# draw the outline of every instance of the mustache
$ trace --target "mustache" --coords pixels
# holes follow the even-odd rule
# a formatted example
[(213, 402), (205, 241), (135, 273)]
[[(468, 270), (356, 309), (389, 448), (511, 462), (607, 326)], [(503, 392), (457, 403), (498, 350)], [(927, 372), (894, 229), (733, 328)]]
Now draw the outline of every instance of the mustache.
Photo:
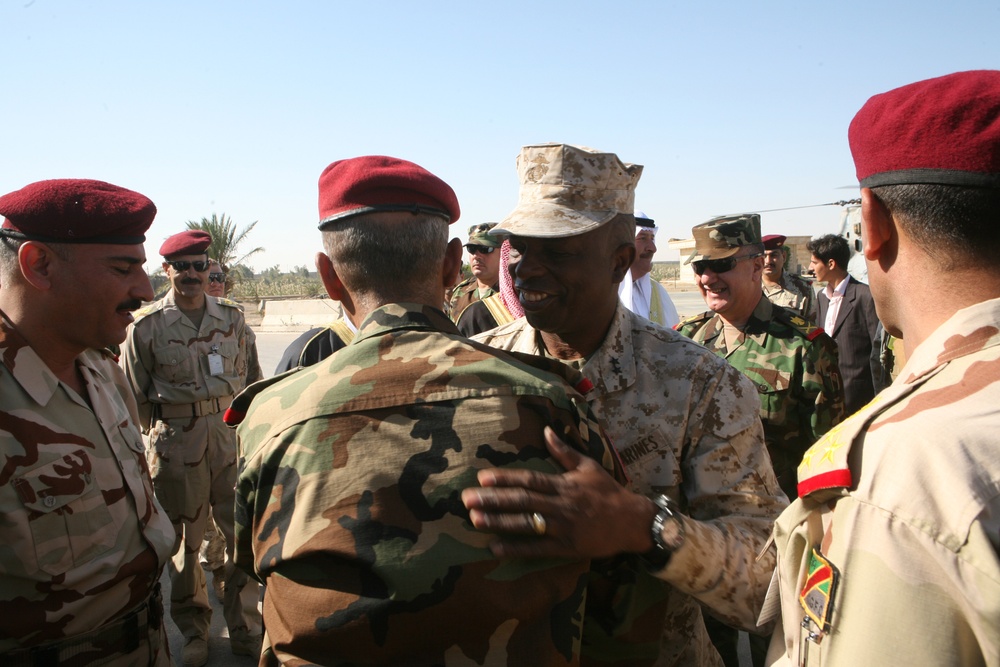
[(116, 310), (124, 310), (131, 311), (138, 310), (142, 305), (142, 301), (138, 299), (131, 299), (126, 301), (119, 304)]
[(198, 284), (202, 284), (202, 281), (198, 279), (194, 278), (186, 278), (181, 280), (182, 284), (192, 284), (190, 285)]

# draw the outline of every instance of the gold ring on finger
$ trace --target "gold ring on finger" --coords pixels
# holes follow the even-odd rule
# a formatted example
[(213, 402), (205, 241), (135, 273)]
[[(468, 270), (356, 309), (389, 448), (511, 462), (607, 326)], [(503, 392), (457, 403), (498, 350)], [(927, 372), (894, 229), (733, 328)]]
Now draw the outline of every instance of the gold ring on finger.
[(547, 529), (547, 523), (544, 517), (538, 512), (531, 513), (531, 523), (535, 533), (540, 536), (545, 536)]

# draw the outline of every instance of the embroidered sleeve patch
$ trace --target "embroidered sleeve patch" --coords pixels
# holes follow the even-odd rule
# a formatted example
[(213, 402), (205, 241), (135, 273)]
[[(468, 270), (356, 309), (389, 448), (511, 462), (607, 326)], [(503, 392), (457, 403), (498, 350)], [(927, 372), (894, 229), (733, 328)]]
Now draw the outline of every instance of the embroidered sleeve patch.
[(834, 595), (841, 575), (835, 566), (820, 553), (818, 547), (813, 547), (809, 558), (808, 573), (799, 596), (800, 603), (806, 614), (820, 629), (824, 633), (828, 633), (831, 627), (830, 623), (832, 616)]

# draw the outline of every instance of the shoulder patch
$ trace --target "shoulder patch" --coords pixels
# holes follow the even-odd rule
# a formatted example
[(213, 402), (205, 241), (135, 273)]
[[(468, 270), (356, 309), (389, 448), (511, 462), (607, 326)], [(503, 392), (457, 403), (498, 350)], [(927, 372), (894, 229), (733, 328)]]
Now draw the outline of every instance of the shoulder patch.
[(162, 301), (157, 301), (141, 308), (133, 313), (134, 322), (137, 322), (141, 319), (161, 310), (162, 308)]
[(700, 323), (710, 319), (716, 314), (712, 311), (707, 311), (684, 319), (674, 326), (674, 330), (679, 331), (686, 326)]
[(218, 297), (218, 304), (229, 307), (238, 309), (242, 311), (244, 309), (240, 304), (225, 297)]
[(803, 335), (807, 340), (812, 341), (824, 333), (823, 329), (810, 323), (795, 312), (785, 308), (776, 306), (773, 310), (775, 318), (791, 327)]

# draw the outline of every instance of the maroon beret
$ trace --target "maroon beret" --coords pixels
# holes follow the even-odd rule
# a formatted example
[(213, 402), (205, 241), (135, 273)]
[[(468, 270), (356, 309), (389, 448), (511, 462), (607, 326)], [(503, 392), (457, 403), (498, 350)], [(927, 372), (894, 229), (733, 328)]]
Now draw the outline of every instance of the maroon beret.
[(159, 250), (159, 254), (164, 257), (180, 255), (196, 255), (205, 253), (212, 242), (211, 234), (202, 230), (188, 230), (171, 236), (164, 241)]
[(764, 246), (765, 250), (775, 250), (783, 247), (787, 237), (783, 235), (772, 234), (763, 236), (761, 240)]
[(0, 197), (0, 213), (5, 219), (0, 230), (0, 235), (21, 239), (60, 243), (140, 244), (144, 242), (145, 235), (155, 216), (156, 208), (152, 201), (143, 195), (105, 182), (85, 179), (54, 179), (36, 182)]
[(332, 223), (356, 215), (380, 211), (408, 211), (438, 215), (452, 222), (459, 220), (460, 210), (457, 198), (452, 188), (442, 180), (420, 166), (408, 161), (386, 156), (364, 156), (334, 162), (323, 171), (319, 179), (319, 229), (323, 229)]
[(899, 184), (935, 184), (980, 187), (1000, 187), (1000, 70), (981, 70), (956, 73), (911, 84), (870, 98), (853, 119), (849, 129), (849, 142), (856, 166), (858, 180), (863, 188)]

